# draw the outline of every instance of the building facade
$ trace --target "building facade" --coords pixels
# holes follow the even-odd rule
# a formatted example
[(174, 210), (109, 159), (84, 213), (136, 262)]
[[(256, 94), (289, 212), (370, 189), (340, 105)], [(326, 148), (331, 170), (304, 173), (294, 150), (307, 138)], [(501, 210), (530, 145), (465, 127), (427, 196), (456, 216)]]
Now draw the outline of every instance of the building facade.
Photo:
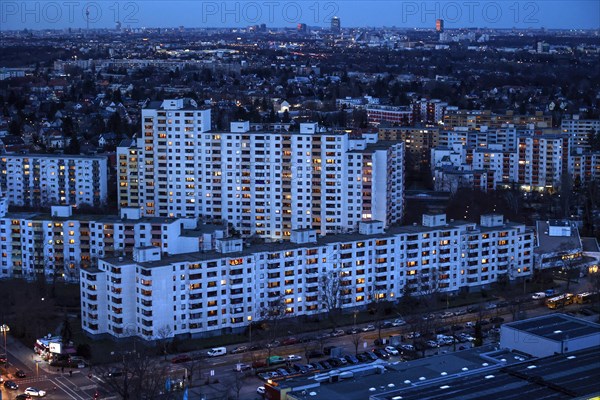
[(375, 219), (384, 221), (386, 226), (400, 221), (403, 213), (404, 157), (404, 143), (378, 142), (376, 134), (364, 134), (357, 139), (346, 133), (325, 132), (315, 123), (301, 124), (299, 132), (268, 132), (253, 129), (249, 122), (232, 122), (230, 132), (210, 132), (210, 110), (199, 110), (183, 102), (173, 103), (168, 100), (160, 104), (151, 104), (143, 110), (144, 136), (117, 149), (119, 172), (119, 202), (121, 207), (140, 207), (144, 216), (171, 217), (189, 217), (226, 220), (245, 236), (257, 235), (273, 240), (288, 240), (293, 229), (316, 229), (320, 235), (356, 230), (360, 221)]
[(381, 221), (362, 222), (358, 234), (331, 235), (318, 239), (315, 231), (295, 231), (291, 242), (266, 244), (246, 248), (236, 239), (223, 240), (217, 247), (218, 251), (164, 256), (157, 248), (141, 248), (134, 251), (133, 256), (106, 258), (99, 260), (98, 268), (81, 270), (82, 327), (91, 335), (136, 336), (149, 340), (157, 338), (159, 330), (173, 335), (190, 334), (194, 336), (215, 335), (244, 329), (251, 321), (262, 319), (270, 310), (283, 307), (285, 316), (309, 315), (328, 311), (325, 298), (335, 296), (342, 308), (363, 307), (370, 303), (400, 298), (406, 291), (419, 295), (463, 290), (493, 283), (503, 274), (511, 279), (528, 276), (532, 273), (534, 234), (523, 225), (505, 222), (500, 214), (483, 216), (480, 224), (446, 221), (445, 214), (424, 215), (422, 225), (395, 227), (385, 232)]
[(0, 157), (0, 193), (4, 193), (10, 205), (33, 207), (42, 207), (54, 205), (87, 205), (95, 207), (101, 207), (106, 204), (108, 190), (107, 186), (108, 178), (107, 158), (102, 156), (56, 155), (34, 154), (5, 154)]

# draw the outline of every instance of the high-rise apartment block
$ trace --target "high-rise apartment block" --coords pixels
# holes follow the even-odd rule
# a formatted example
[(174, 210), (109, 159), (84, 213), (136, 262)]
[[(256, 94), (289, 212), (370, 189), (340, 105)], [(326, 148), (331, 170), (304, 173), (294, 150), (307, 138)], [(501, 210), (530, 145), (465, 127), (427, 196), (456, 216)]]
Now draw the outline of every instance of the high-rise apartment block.
[(230, 132), (210, 132), (210, 110), (200, 108), (187, 100), (167, 101), (148, 104), (142, 111), (143, 135), (134, 142), (125, 143), (117, 149), (120, 207), (140, 207), (144, 216), (171, 217), (189, 217), (226, 220), (245, 236), (258, 235), (273, 240), (289, 239), (292, 229), (315, 229), (320, 235), (357, 230), (359, 222), (366, 220), (379, 220), (389, 225), (400, 221), (403, 213), (404, 157), (404, 144), (400, 142), (377, 142), (377, 134), (365, 134), (357, 138), (345, 133), (327, 132), (314, 123), (302, 123), (298, 132), (278, 132), (258, 130), (248, 122), (232, 122)]
[(10, 205), (33, 207), (42, 207), (54, 205), (72, 205), (76, 206), (85, 205), (100, 207), (106, 204), (108, 190), (107, 185), (108, 177), (107, 158), (102, 156), (57, 155), (35, 154), (2, 154), (0, 158), (0, 193), (4, 194)]

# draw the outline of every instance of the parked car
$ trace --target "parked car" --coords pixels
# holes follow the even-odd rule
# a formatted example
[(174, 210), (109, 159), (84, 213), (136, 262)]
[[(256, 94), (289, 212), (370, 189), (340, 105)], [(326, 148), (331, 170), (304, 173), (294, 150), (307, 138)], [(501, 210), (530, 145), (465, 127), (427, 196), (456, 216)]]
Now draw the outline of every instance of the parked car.
[(252, 369), (252, 367), (250, 364), (242, 363), (238, 363), (240, 364), (236, 364), (234, 368), (234, 371), (239, 372), (247, 371)]
[(491, 309), (495, 309), (497, 308), (497, 304), (495, 303), (489, 303), (486, 305), (486, 309), (490, 310)]
[(388, 359), (390, 358), (390, 354), (388, 353), (383, 349), (374, 349), (373, 352), (375, 355), (382, 359)]
[(242, 353), (248, 351), (248, 347), (246, 346), (238, 346), (231, 350), (231, 353), (234, 354)]
[(106, 373), (106, 377), (111, 378), (115, 378), (123, 376), (124, 372), (122, 369), (116, 368), (114, 368), (112, 369)]
[(26, 373), (23, 371), (19, 369), (17, 371), (16, 369), (15, 376), (18, 378), (24, 378), (26, 377)]
[(361, 329), (364, 332), (375, 331), (376, 329), (374, 325), (370, 324), (366, 326)]
[(478, 312), (480, 308), (478, 307), (480, 306), (471, 306), (466, 309), (467, 313), (474, 313)]
[(290, 337), (288, 338), (287, 338), (282, 341), (282, 345), (292, 345), (298, 343), (298, 339), (297, 339), (294, 337)]
[(324, 369), (331, 369), (333, 368), (332, 364), (330, 364), (326, 359), (325, 361), (321, 361), (318, 363), (322, 365)]
[(386, 329), (391, 327), (393, 326), (393, 322), (389, 321), (386, 321), (380, 324), (380, 325), (382, 329)]
[(355, 328), (351, 328), (347, 330), (346, 329), (346, 334), (348, 335), (352, 334), (356, 334), (360, 332), (360, 330), (358, 328), (354, 327)]
[(298, 361), (302, 359), (302, 357), (298, 355), (294, 355), (292, 354), (287, 356), (287, 361), (293, 362), (294, 361)]
[(399, 352), (395, 347), (391, 346), (386, 346), (385, 349), (385, 351), (394, 356), (400, 355), (399, 354)]
[(344, 357), (347, 361), (348, 363), (353, 364), (358, 364), (360, 362), (358, 358), (356, 356), (352, 355), (345, 355)]
[(370, 361), (370, 358), (366, 355), (364, 353), (360, 353), (355, 357), (361, 362), (365, 362)]
[(299, 364), (294, 364), (293, 367), (296, 371), (302, 374), (304, 374), (310, 371), (311, 367), (310, 369), (307, 365)]
[(405, 325), (406, 323), (407, 322), (403, 319), (399, 318), (397, 319), (395, 319), (392, 324), (394, 327), (401, 326)]
[(264, 395), (266, 392), (266, 390), (264, 386), (259, 386), (258, 388), (257, 386), (256, 392), (261, 395)]
[(457, 316), (465, 315), (467, 314), (467, 310), (466, 309), (462, 309), (455, 312), (456, 317)]
[(443, 319), (449, 318), (454, 316), (454, 314), (455, 313), (447, 311), (449, 312), (446, 312), (442, 313), (440, 317)]
[(11, 380), (8, 380), (4, 382), (4, 387), (7, 389), (13, 390), (17, 390), (18, 388), (18, 384)]
[(376, 361), (378, 358), (379, 357), (372, 352), (367, 351), (367, 352), (361, 353), (367, 356), (366, 357), (371, 361)]
[(332, 337), (337, 337), (345, 335), (345, 332), (343, 330), (339, 329), (334, 331), (331, 334)]
[(535, 300), (544, 299), (546, 296), (544, 292), (537, 292), (532, 295), (532, 299)]
[(428, 347), (431, 348), (435, 348), (440, 347), (440, 344), (437, 342), (433, 340), (429, 340), (424, 344)]
[(175, 364), (180, 363), (182, 363), (192, 361), (191, 357), (190, 356), (186, 354), (182, 354), (182, 355), (175, 356), (175, 357), (171, 359), (171, 363)]
[(280, 342), (276, 340), (275, 340), (272, 342), (267, 344), (266, 347), (269, 348), (274, 348), (280, 346)]
[(398, 347), (403, 351), (415, 351), (415, 347), (413, 345), (409, 344), (400, 344)]

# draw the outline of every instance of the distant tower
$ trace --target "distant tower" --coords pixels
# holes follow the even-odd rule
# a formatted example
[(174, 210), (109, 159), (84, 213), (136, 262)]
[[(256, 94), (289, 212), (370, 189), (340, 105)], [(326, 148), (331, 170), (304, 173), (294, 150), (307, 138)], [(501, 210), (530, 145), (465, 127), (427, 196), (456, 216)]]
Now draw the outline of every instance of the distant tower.
[(339, 17), (335, 16), (331, 18), (331, 31), (335, 33), (339, 33), (341, 30), (341, 22)]
[(436, 32), (440, 33), (444, 31), (444, 20), (442, 19), (436, 19)]
[(306, 33), (307, 31), (307, 25), (304, 23), (298, 23), (297, 26), (297, 31), (300, 33)]
[(89, 8), (86, 8), (86, 13), (85, 11), (86, 19), (86, 30), (89, 30), (89, 17), (90, 11), (89, 13)]

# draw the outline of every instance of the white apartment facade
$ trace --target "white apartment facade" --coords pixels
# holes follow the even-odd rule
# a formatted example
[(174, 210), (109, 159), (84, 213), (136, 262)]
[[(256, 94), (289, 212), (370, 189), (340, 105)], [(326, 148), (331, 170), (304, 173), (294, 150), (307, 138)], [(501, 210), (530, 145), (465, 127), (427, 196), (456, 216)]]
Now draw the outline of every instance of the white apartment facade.
[[(221, 251), (162, 256), (158, 248), (137, 248), (131, 257), (101, 259), (97, 268), (81, 271), (82, 328), (90, 335), (135, 336), (148, 340), (157, 339), (159, 331), (198, 336), (215, 335), (244, 329), (251, 321), (263, 319), (266, 311), (283, 303), (286, 315), (297, 316), (326, 312), (324, 296), (338, 295), (342, 308), (362, 307), (373, 301), (393, 300), (402, 296), (406, 288), (415, 294), (463, 290), (489, 284), (506, 274), (512, 279), (526, 277), (532, 274), (534, 234), (523, 225), (506, 223), (500, 215), (483, 216), (480, 224), (449, 221), (442, 215), (424, 215), (422, 225), (395, 227), (384, 233), (382, 221), (362, 222), (358, 234), (329, 235), (318, 240), (315, 230), (294, 231), (292, 242), (266, 244), (244, 249), (240, 240), (231, 239), (218, 247)], [(340, 290), (330, 294), (324, 277), (338, 280)]]
[(245, 236), (257, 235), (272, 240), (289, 239), (292, 230), (315, 229), (322, 235), (356, 230), (360, 221), (374, 219), (382, 220), (387, 225), (400, 221), (403, 211), (404, 143), (377, 143), (377, 134), (365, 134), (359, 138), (351, 138), (349, 134), (325, 132), (315, 123), (301, 124), (299, 132), (267, 132), (252, 130), (248, 122), (232, 122), (230, 132), (210, 132), (210, 110), (201, 110), (184, 100), (166, 101), (159, 104), (151, 104), (142, 111), (144, 135), (135, 142), (118, 148), (119, 201), (120, 207), (140, 207), (144, 216), (187, 217), (226, 220)]
[(571, 118), (562, 120), (561, 125), (561, 131), (569, 136), (569, 143), (571, 148), (578, 147), (583, 147), (589, 149), (588, 136), (591, 132), (600, 132), (600, 120), (586, 119), (580, 119), (579, 115), (575, 115)]
[(122, 209), (119, 216), (73, 215), (71, 207), (65, 206), (52, 207), (52, 213), (8, 213), (6, 209), (0, 216), (0, 278), (15, 277), (32, 278), (38, 275), (50, 277), (56, 275), (68, 281), (78, 280), (80, 269), (96, 266), (100, 258), (111, 256), (121, 257), (132, 253), (134, 248), (148, 246), (156, 247), (166, 254), (175, 254), (214, 249), (216, 238), (225, 236), (226, 228), (219, 226), (205, 225), (197, 226), (196, 220), (168, 218), (141, 217), (139, 209)]
[(102, 156), (56, 155), (36, 154), (5, 154), (0, 156), (0, 193), (4, 193), (10, 205), (33, 207), (40, 207), (54, 205), (70, 205), (79, 206), (84, 204), (95, 207), (101, 207), (106, 203), (108, 190), (107, 186), (108, 176), (107, 158)]

